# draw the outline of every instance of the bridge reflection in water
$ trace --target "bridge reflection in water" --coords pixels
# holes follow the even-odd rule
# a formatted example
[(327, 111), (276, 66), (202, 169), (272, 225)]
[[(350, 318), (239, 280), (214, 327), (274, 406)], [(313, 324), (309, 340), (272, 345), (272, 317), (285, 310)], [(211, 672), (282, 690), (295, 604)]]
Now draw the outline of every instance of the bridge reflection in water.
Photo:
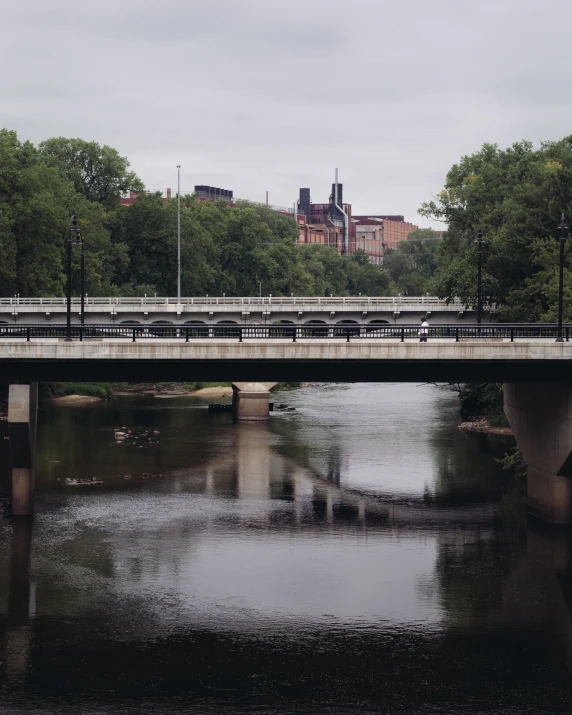
[[(112, 446), (94, 411), (77, 412), (76, 422), (90, 424), (89, 442), (70, 445), (97, 469), (133, 464), (129, 490), (110, 479), (103, 490), (88, 493), (46, 489), (58, 468), (62, 477), (77, 468), (71, 451), (61, 455), (61, 465), (46, 466), (55, 456), (41, 443), (40, 508), (33, 527), (26, 519), (0, 522), (0, 624), (3, 630), (0, 702), (15, 712), (60, 712), (63, 704), (107, 714), (136, 708), (141, 712), (231, 712), (255, 701), (263, 712), (314, 711), (316, 701), (335, 712), (351, 712), (354, 707), (423, 713), (423, 702), (450, 712), (468, 699), (483, 708), (496, 706), (508, 693), (513, 709), (557, 709), (572, 693), (570, 676), (572, 552), (569, 534), (530, 522), (524, 534), (518, 517), (511, 523), (497, 499), (467, 497), (462, 503), (447, 496), (447, 482), (463, 467), (452, 452), (437, 464), (439, 489), (426, 496), (371, 492), (349, 481), (346, 453), (332, 432), (330, 454), (321, 467), (310, 451), (307, 459), (287, 456), (284, 442), (297, 450), (301, 443), (269, 424), (232, 424), (221, 414), (210, 423), (217, 451), (198, 454), (191, 467), (172, 467), (161, 479), (132, 486), (144, 464), (162, 468), (162, 456), (149, 452), (140, 462), (133, 461), (144, 449)], [(161, 418), (175, 426), (198, 429), (200, 410), (160, 410)], [(166, 424), (160, 424), (167, 451), (185, 458)], [(96, 453), (105, 443), (108, 454), (96, 464)], [(196, 453), (204, 431), (191, 446)], [(32, 584), (38, 582), (37, 608)]]

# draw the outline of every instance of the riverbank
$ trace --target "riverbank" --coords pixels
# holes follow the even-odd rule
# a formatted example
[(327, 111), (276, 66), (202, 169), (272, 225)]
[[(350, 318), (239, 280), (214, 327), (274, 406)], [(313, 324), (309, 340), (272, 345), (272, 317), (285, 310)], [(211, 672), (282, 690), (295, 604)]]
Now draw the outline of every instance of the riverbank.
[(481, 418), (474, 420), (465, 422), (458, 424), (458, 429), (462, 431), (466, 431), (500, 435), (509, 436), (513, 436), (513, 430), (508, 426), (501, 426), (491, 425), (487, 418)]
[(233, 390), (231, 386), (213, 386), (190, 391), (184, 390), (158, 393), (154, 394), (154, 397), (160, 399), (165, 399), (181, 397), (231, 397), (233, 393)]
[(72, 405), (75, 404), (85, 404), (101, 402), (104, 399), (101, 397), (86, 395), (72, 394), (58, 397), (54, 397), (49, 400), (52, 404)]

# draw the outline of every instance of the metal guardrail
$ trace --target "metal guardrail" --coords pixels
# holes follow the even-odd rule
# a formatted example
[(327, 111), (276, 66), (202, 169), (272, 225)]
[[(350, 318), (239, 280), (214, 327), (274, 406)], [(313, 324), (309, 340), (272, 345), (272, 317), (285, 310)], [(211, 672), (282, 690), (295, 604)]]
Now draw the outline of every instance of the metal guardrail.
[[(192, 306), (290, 306), (294, 307), (303, 305), (324, 306), (354, 306), (358, 307), (369, 306), (454, 306), (461, 310), (465, 309), (464, 304), (430, 296), (412, 297), (407, 296), (369, 297), (276, 297), (272, 296), (262, 297), (193, 297), (181, 298), (180, 303), (177, 298), (157, 297), (94, 297), (86, 296), (85, 306), (131, 306), (138, 307), (171, 305)], [(52, 307), (66, 307), (66, 297), (51, 297), (45, 298), (29, 297), (0, 298), (0, 306), (14, 307), (23, 306)], [(74, 307), (80, 307), (80, 297), (74, 297), (71, 302)]]
[[(132, 325), (83, 325), (73, 324), (71, 328), (71, 338), (81, 341), (91, 339), (129, 339), (134, 342), (141, 339), (178, 339), (188, 342), (195, 339), (231, 339), (241, 341), (248, 339), (287, 339), (295, 342), (299, 339), (344, 339), (348, 342), (361, 339), (391, 339), (403, 342), (407, 339), (420, 339), (420, 325), (345, 325), (330, 326), (326, 325), (210, 326), (201, 324), (178, 326), (154, 325), (150, 326)], [(558, 326), (554, 324), (518, 324), (456, 325), (444, 324), (427, 327), (427, 339), (448, 339), (456, 341), (501, 339), (505, 340), (545, 338), (549, 339), (558, 337)], [(29, 341), (36, 339), (66, 339), (68, 327), (64, 324), (22, 326), (0, 325), (0, 339), (21, 339)], [(572, 332), (572, 325), (564, 325), (563, 336), (568, 343)]]

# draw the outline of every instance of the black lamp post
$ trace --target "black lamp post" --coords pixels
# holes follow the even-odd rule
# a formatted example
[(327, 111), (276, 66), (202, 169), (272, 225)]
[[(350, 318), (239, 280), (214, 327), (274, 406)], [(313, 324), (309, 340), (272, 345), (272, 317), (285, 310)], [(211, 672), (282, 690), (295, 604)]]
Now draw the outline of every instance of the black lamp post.
[(481, 325), (482, 303), (482, 258), (484, 241), (482, 232), (479, 232), (476, 241), (478, 248), (478, 265), (477, 288), (477, 323)]
[(564, 268), (564, 247), (566, 239), (566, 235), (568, 231), (568, 227), (564, 211), (563, 210), (561, 217), (561, 221), (559, 226), (560, 230), (560, 236), (559, 240), (560, 244), (559, 279), (558, 315), (558, 336), (555, 342), (564, 342), (563, 335), (563, 290)]
[(81, 245), (81, 262), (80, 285), (81, 302), (80, 317), (80, 322), (82, 326), (84, 324), (85, 302), (85, 270), (84, 249), (84, 245), (83, 236), (80, 231), (78, 238)]
[(66, 313), (66, 341), (71, 341), (71, 281), (72, 259), (72, 245), (79, 243), (82, 245), (82, 319), (83, 317), (83, 241), (81, 237), (81, 230), (78, 224), (77, 218), (74, 214), (70, 220), (67, 242), (67, 275), (66, 298), (66, 304), (67, 308)]

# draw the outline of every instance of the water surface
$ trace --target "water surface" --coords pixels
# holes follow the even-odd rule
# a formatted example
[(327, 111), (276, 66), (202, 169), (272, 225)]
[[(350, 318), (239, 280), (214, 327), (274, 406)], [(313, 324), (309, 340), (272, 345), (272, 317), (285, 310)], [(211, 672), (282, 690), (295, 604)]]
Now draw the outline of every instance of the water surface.
[[(568, 535), (526, 522), (522, 487), (494, 461), (512, 445), (506, 438), (458, 432), (457, 398), (450, 390), (429, 385), (356, 384), (297, 390), (273, 398), (296, 407), (295, 412), (275, 412), (269, 424), (234, 424), (227, 413), (209, 413), (201, 400), (129, 397), (91, 406), (47, 407), (41, 411), (38, 452), (38, 513), (33, 522), (0, 520), (0, 701), (3, 713), (283, 713), (288, 712), (569, 713), (572, 693), (572, 584)], [(103, 480), (103, 487), (65, 487), (65, 479), (79, 476)], [(131, 432), (123, 441), (114, 438), (117, 431)]]

